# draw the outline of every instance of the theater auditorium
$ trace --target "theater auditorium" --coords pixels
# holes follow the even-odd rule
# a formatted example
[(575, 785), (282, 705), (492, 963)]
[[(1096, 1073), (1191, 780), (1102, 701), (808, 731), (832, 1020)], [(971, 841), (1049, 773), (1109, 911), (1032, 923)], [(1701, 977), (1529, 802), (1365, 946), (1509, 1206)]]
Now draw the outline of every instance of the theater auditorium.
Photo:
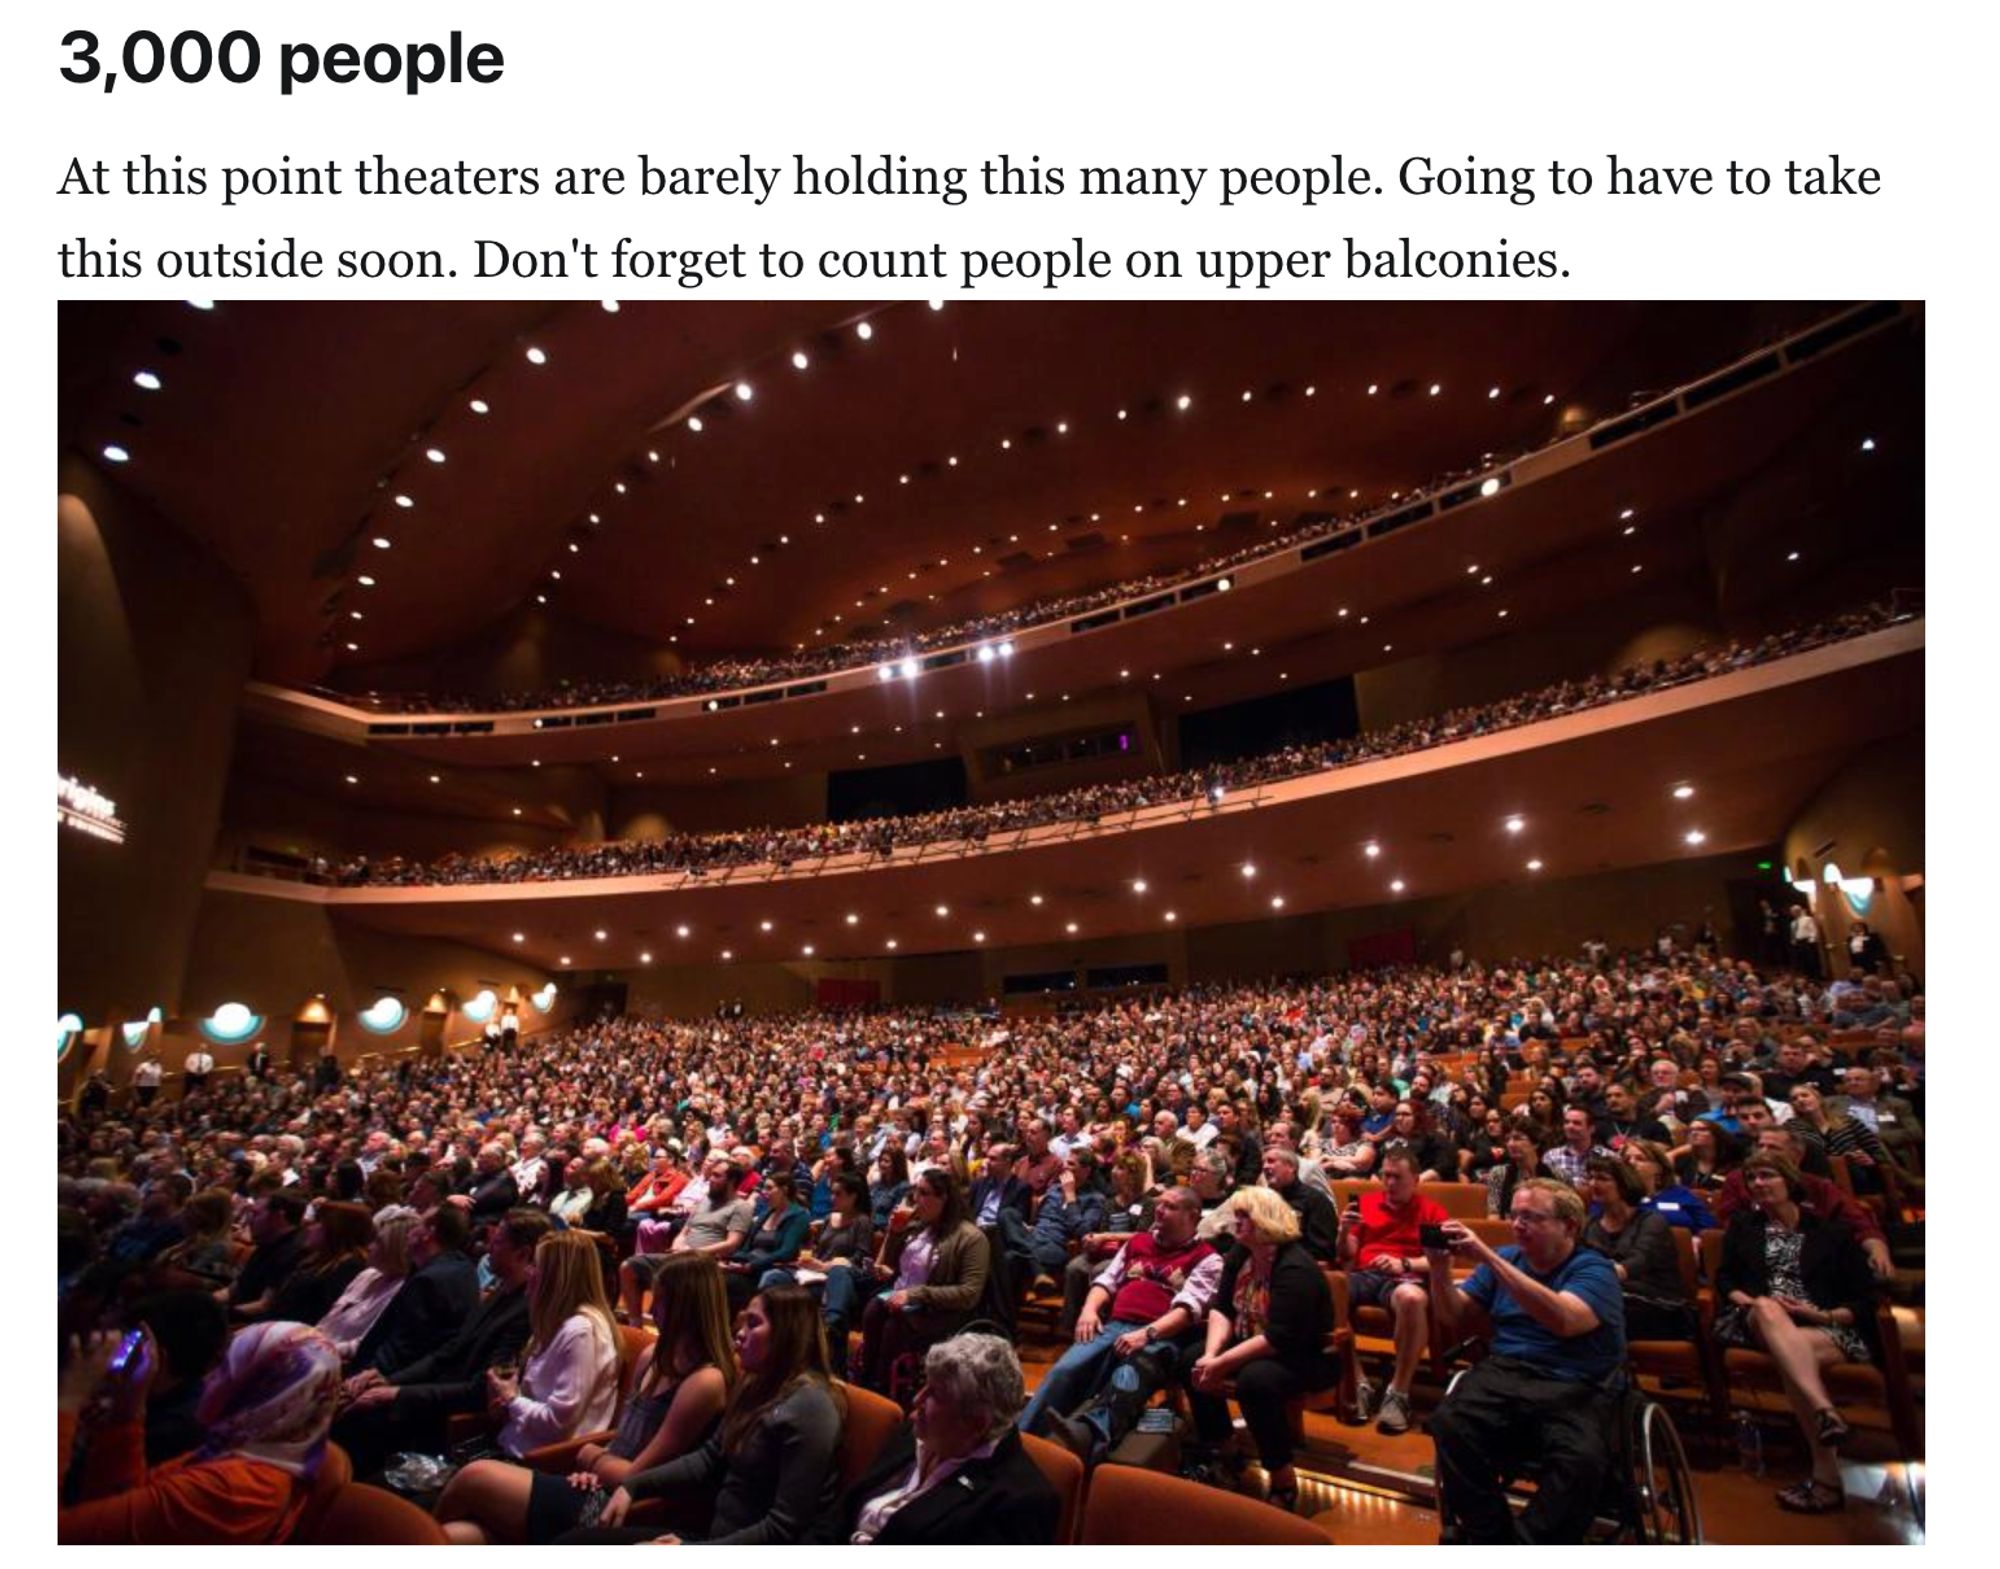
[(59, 310), (58, 1215), (60, 1540), (120, 1544), (1180, 1544), (1913, 1544), (1924, 1540), (1924, 308), (1915, 302), (1257, 303), (478, 301), (307, 303), (69, 302)]

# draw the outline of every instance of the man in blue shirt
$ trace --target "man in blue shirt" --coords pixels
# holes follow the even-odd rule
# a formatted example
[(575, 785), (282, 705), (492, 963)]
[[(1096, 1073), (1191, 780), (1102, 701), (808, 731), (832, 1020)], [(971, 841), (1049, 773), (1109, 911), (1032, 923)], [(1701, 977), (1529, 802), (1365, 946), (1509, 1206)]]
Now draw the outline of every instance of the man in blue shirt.
[[(1429, 1250), (1432, 1306), (1447, 1343), (1467, 1333), (1477, 1308), (1491, 1320), (1491, 1353), (1456, 1386), (1431, 1423), (1439, 1481), (1469, 1543), (1579, 1543), (1595, 1515), (1611, 1443), (1611, 1427), (1624, 1377), (1625, 1343), (1622, 1290), (1613, 1265), (1603, 1254), (1577, 1246), (1586, 1215), (1575, 1190), (1554, 1180), (1534, 1179), (1518, 1184), (1511, 1205), (1516, 1243), (1496, 1250), (1456, 1221), (1444, 1224), (1451, 1248)], [(1526, 1457), (1542, 1466), (1533, 1499), (1517, 1520), (1507, 1501), (1505, 1478)], [(1453, 1251), (1477, 1258), (1480, 1267), (1462, 1285), (1454, 1284), (1447, 1260)]]

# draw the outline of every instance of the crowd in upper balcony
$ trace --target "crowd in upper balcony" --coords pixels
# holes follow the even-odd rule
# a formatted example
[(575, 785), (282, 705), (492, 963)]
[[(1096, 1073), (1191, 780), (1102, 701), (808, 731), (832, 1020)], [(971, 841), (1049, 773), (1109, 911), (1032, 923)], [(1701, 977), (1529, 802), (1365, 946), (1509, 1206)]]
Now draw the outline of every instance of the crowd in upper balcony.
[(1354, 737), (1291, 746), (1214, 767), (1086, 786), (1032, 798), (840, 823), (708, 833), (671, 833), (661, 838), (556, 846), (499, 857), (453, 854), (420, 863), (400, 857), (358, 857), (328, 869), (324, 876), (343, 886), (404, 886), (501, 883), (679, 873), (694, 875), (747, 865), (787, 866), (855, 852), (883, 858), (914, 847), (950, 843), (976, 846), (1005, 835), (1058, 823), (1094, 824), (1106, 817), (1176, 802), (1214, 801), (1259, 785), (1448, 744), (1712, 677), (1881, 629), (1909, 616), (1886, 603), (1753, 639), (1733, 639), (1620, 670), (1562, 682), (1492, 703), (1459, 707)]

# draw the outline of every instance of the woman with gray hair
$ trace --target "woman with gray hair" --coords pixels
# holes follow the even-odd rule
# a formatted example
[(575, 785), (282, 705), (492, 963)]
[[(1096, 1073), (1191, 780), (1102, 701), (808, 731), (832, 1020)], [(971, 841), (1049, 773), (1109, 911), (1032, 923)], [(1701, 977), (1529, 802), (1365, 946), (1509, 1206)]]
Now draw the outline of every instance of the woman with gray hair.
[(964, 1334), (932, 1345), (925, 1358), (925, 1378), (908, 1423), (889, 1439), (873, 1467), (816, 1526), (808, 1541), (890, 1545), (1053, 1544), (1060, 1516), (1060, 1501), (1024, 1448), (1013, 1423), (1025, 1400), (1024, 1377), (1014, 1349), (1006, 1340), (987, 1334)]

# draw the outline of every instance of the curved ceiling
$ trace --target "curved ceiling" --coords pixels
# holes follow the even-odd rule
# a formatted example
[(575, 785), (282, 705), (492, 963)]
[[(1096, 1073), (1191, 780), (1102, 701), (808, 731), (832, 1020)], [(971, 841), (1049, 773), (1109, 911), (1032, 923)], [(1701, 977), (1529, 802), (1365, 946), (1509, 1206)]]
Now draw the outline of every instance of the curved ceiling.
[(961, 303), (689, 302), (601, 302), (187, 303), (75, 302), (60, 308), (60, 420), (64, 445), (94, 456), (113, 443), (130, 453), (116, 479), (211, 548), (247, 585), (258, 610), (258, 673), (268, 680), (351, 685), (465, 645), (544, 598), (548, 615), (695, 658), (775, 652), (888, 627), (910, 631), (1193, 563), (1214, 552), (1246, 512), (1289, 520), (1302, 511), (1370, 508), (1455, 470), (1529, 448), (1828, 313), (1813, 303)]

